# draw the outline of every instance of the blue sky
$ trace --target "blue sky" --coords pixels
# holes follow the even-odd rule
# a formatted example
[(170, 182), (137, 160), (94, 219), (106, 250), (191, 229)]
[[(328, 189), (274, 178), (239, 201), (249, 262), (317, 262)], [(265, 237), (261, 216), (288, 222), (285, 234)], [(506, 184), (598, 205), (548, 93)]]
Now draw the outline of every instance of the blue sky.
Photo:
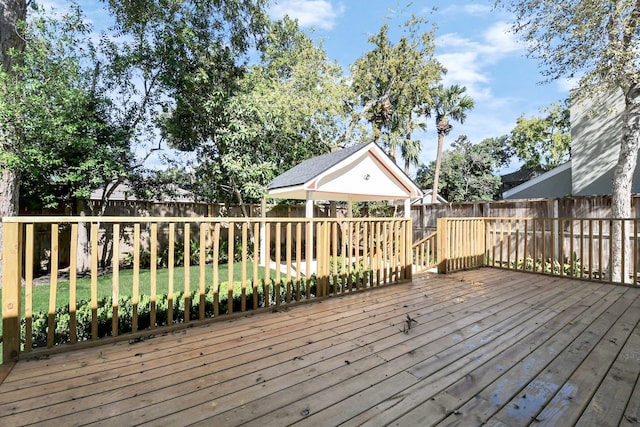
[[(393, 31), (412, 13), (424, 17), (431, 23), (436, 23), (436, 57), (448, 70), (443, 83), (447, 85), (456, 84), (464, 86), (475, 102), (475, 108), (470, 112), (464, 124), (454, 123), (452, 133), (445, 139), (445, 149), (461, 134), (467, 135), (474, 144), (486, 138), (507, 134), (514, 126), (518, 116), (542, 115), (541, 109), (566, 98), (571, 85), (569, 81), (559, 81), (544, 85), (539, 83), (542, 79), (537, 63), (525, 57), (525, 49), (508, 30), (512, 17), (504, 11), (493, 9), (494, 0), (447, 0), (415, 1), (403, 14), (398, 16), (399, 2), (395, 0), (272, 0), (270, 15), (275, 19), (287, 15), (298, 19), (302, 29), (312, 30), (312, 37), (321, 42), (329, 57), (341, 64), (347, 74), (352, 63), (372, 48), (366, 39), (378, 31), (383, 24), (389, 24), (391, 41), (395, 43), (398, 39), (398, 31)], [(103, 3), (97, 0), (79, 1), (85, 13), (96, 29), (100, 30), (111, 23)], [(433, 119), (428, 119), (426, 133), (416, 133), (414, 137), (421, 139), (423, 148), (421, 160), (425, 163), (435, 160), (437, 139)], [(65, 0), (45, 0), (45, 6), (63, 10), (69, 5)], [(514, 164), (506, 170), (513, 170), (518, 166)], [(400, 2), (401, 7), (408, 2)]]
[[(536, 62), (526, 57), (524, 46), (508, 31), (512, 17), (504, 11), (493, 9), (494, 0), (438, 0), (434, 1), (416, 1), (408, 10), (437, 24), (435, 45), (437, 59), (449, 70), (444, 79), (444, 85), (456, 84), (464, 86), (475, 102), (475, 108), (469, 114), (464, 124), (454, 123), (454, 128), (445, 141), (446, 147), (461, 134), (467, 135), (472, 142), (478, 143), (487, 138), (507, 134), (514, 126), (518, 116), (542, 115), (541, 109), (567, 98), (571, 82), (561, 81), (541, 85), (542, 76)], [(369, 36), (376, 33), (384, 23), (388, 23), (391, 29), (396, 28), (405, 18), (390, 18), (398, 8), (397, 0), (278, 0), (271, 10), (272, 17), (277, 18), (285, 14), (298, 19), (303, 28), (314, 28), (313, 37), (321, 39), (329, 57), (338, 61), (347, 72), (350, 64), (373, 47), (367, 41)], [(429, 119), (427, 133), (414, 135), (423, 141), (422, 161), (427, 163), (436, 159), (436, 137), (433, 119)], [(397, 40), (390, 31), (393, 43)]]

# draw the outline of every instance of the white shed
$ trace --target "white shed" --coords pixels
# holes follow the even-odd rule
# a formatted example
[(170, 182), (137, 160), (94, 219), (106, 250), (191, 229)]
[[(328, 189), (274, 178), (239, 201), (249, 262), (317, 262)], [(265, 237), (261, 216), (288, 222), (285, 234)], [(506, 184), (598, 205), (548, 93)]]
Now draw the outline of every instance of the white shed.
[(386, 153), (374, 142), (356, 145), (306, 160), (275, 178), (268, 186), (268, 198), (281, 199), (307, 200), (305, 218), (313, 218), (314, 201), (339, 201), (356, 202), (392, 200), (402, 200), (404, 204), (404, 215), (409, 218), (411, 200), (423, 196), (422, 191)]
[(278, 176), (268, 185), (268, 197), (278, 199), (307, 200), (307, 217), (312, 217), (313, 203), (315, 200), (356, 202), (390, 200), (403, 200), (405, 216), (410, 216), (410, 200), (422, 197), (422, 191), (386, 153), (374, 142), (356, 145), (309, 159)]

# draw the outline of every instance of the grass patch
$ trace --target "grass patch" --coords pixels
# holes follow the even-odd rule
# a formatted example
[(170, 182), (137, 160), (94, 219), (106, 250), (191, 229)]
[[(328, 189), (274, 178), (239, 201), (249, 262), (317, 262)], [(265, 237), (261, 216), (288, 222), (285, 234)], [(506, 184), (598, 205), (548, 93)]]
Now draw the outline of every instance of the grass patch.
[[(50, 284), (33, 286), (32, 308), (34, 313), (39, 311), (48, 312), (50, 293)], [(119, 296), (133, 296), (133, 269), (119, 270)], [(112, 288), (113, 274), (107, 274), (97, 277), (98, 300), (113, 296)], [(91, 277), (77, 278), (76, 285), (76, 300), (91, 300)], [(156, 295), (164, 295), (168, 293), (169, 285), (169, 268), (157, 269), (156, 278)], [(56, 296), (56, 308), (62, 307), (69, 304), (69, 280), (58, 281)], [(139, 279), (139, 296), (151, 295), (151, 275), (150, 270), (140, 270)], [(174, 295), (184, 290), (185, 267), (175, 267), (173, 271)], [(200, 285), (200, 267), (196, 265), (189, 268), (189, 288), (191, 292), (198, 289)], [(220, 288), (220, 293), (227, 293), (228, 284), (228, 264), (218, 265), (218, 273)], [(207, 265), (205, 269), (205, 287), (213, 285), (213, 265)], [(242, 281), (242, 266), (234, 263), (233, 279), (236, 283)], [(246, 278), (249, 283), (253, 278), (253, 264), (247, 264)], [(265, 267), (259, 267), (259, 279), (265, 279)], [(22, 288), (22, 303), (21, 312), (24, 318), (24, 288)], [(275, 276), (275, 270), (270, 270), (270, 277), (272, 281)], [(2, 333), (2, 322), (0, 322), (0, 336)], [(2, 296), (0, 292), (0, 308), (2, 303)]]

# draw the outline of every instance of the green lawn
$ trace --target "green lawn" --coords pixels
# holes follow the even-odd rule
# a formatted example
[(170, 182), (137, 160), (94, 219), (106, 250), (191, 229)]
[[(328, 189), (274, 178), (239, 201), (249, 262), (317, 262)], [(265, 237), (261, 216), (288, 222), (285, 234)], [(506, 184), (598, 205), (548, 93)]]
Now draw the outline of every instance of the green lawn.
[[(48, 311), (49, 302), (50, 284), (34, 286), (32, 302), (33, 311)], [(133, 269), (128, 269), (119, 271), (119, 296), (131, 296), (133, 283)], [(91, 300), (91, 278), (77, 278), (76, 290), (77, 300)], [(98, 277), (98, 299), (112, 296), (112, 273)], [(160, 295), (168, 293), (169, 277), (169, 269), (157, 269), (156, 294)], [(60, 281), (57, 286), (56, 299), (56, 306), (61, 307), (69, 304), (69, 281)], [(141, 270), (139, 277), (139, 295), (150, 295), (150, 270)], [(184, 267), (176, 267), (173, 272), (174, 280), (174, 293), (184, 290), (184, 277), (185, 271)], [(198, 290), (200, 279), (200, 266), (191, 266), (189, 272), (190, 291)], [(226, 292), (228, 279), (228, 264), (219, 265), (219, 279), (221, 293)], [(213, 284), (213, 268), (210, 264), (205, 267), (205, 287)], [(240, 264), (234, 264), (234, 282), (240, 282), (242, 278), (242, 268)], [(251, 281), (253, 277), (253, 264), (247, 264), (247, 281)], [(259, 266), (259, 278), (264, 279), (265, 269)], [(24, 317), (24, 289), (23, 287), (22, 312)], [(271, 269), (270, 276), (273, 280), (275, 276), (275, 271)], [(0, 336), (2, 333), (2, 325), (0, 321)], [(0, 293), (0, 308), (2, 301), (2, 297)]]

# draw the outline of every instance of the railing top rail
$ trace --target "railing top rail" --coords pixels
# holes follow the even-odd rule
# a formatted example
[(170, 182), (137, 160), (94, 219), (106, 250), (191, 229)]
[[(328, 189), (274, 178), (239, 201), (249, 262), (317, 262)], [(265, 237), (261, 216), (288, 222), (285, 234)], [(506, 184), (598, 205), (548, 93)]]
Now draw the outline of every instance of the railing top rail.
[(434, 232), (432, 233), (418, 241), (414, 243), (412, 247), (414, 247), (414, 248), (427, 241), (430, 239), (434, 239), (437, 234), (437, 232)]
[[(618, 217), (614, 218), (608, 217), (602, 217), (598, 218), (590, 217), (550, 217), (547, 216), (543, 217), (488, 217), (478, 218), (489, 221), (503, 220), (534, 220), (538, 221), (543, 220), (553, 220), (558, 221), (562, 220), (567, 221), (633, 221), (640, 220), (640, 218), (631, 217), (629, 218), (622, 218)], [(473, 219), (471, 218), (448, 218), (449, 220), (460, 219)]]
[(450, 221), (467, 221), (474, 220), (479, 221), (489, 219), (489, 217), (442, 217)]
[(94, 216), (14, 216), (14, 217), (2, 217), (2, 223), (21, 223), (25, 224), (46, 223), (170, 223), (226, 222), (238, 223), (247, 222), (320, 222), (327, 221), (350, 222), (366, 222), (377, 221), (381, 222), (390, 221), (410, 221), (410, 218), (399, 217), (337, 218), (318, 217), (314, 218), (298, 217), (207, 217), (203, 216), (185, 217), (131, 217), (109, 216), (96, 217)]

